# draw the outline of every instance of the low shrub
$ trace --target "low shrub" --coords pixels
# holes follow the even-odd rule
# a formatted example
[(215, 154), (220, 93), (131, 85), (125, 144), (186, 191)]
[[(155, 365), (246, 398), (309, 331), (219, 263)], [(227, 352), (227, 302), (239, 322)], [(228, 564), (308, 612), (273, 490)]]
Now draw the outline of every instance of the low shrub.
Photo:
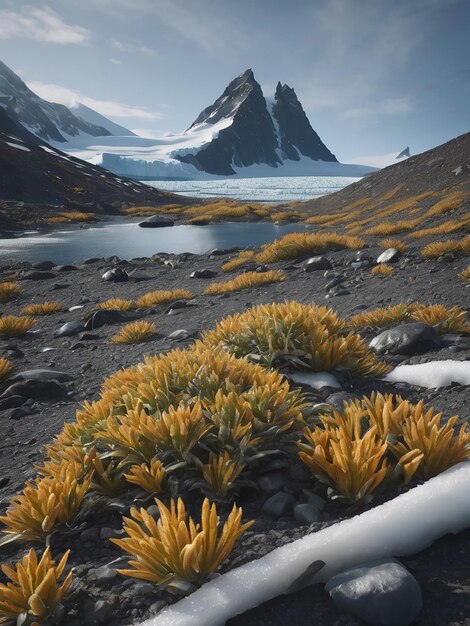
[(148, 322), (143, 320), (140, 320), (124, 325), (119, 332), (111, 337), (110, 342), (114, 344), (134, 344), (143, 343), (149, 341), (154, 337), (157, 327), (155, 323)]
[(371, 270), (371, 274), (375, 276), (378, 275), (385, 276), (389, 276), (394, 275), (395, 271), (393, 267), (385, 263), (379, 263), (378, 265), (374, 266)]
[(312, 254), (320, 254), (330, 249), (342, 249), (347, 248), (356, 250), (364, 247), (365, 243), (362, 239), (348, 235), (343, 235), (332, 232), (333, 233), (290, 233), (271, 243), (265, 244), (262, 249), (256, 256), (256, 260), (261, 263), (271, 263), (279, 261), (295, 259), (304, 256)]
[(54, 302), (46, 302), (41, 303), (33, 304), (26, 306), (22, 309), (22, 313), (26, 315), (35, 315), (40, 316), (53, 314), (58, 312), (62, 312), (66, 309), (64, 306), (58, 303)]
[(102, 303), (96, 305), (96, 308), (100, 310), (113, 310), (130, 311), (135, 308), (133, 301), (119, 298), (111, 298)]
[(237, 291), (252, 288), (277, 282), (283, 282), (286, 278), (284, 272), (279, 270), (275, 271), (269, 271), (260, 273), (254, 272), (248, 272), (241, 274), (229, 281), (212, 283), (204, 292), (204, 294), (211, 295), (215, 295)]
[(10, 360), (3, 358), (0, 357), (0, 383), (1, 383), (8, 379), (13, 369), (13, 366)]
[(191, 292), (185, 289), (175, 289), (173, 290), (159, 290), (145, 293), (135, 301), (136, 308), (152, 308), (152, 307), (160, 304), (164, 304), (175, 301), (179, 299), (190, 300), (195, 296)]
[(20, 288), (18, 284), (14, 282), (9, 281), (5, 282), (0, 282), (0, 302), (9, 302), (12, 298), (20, 293)]
[(25, 317), (10, 315), (4, 315), (0, 317), (0, 336), (7, 337), (14, 337), (26, 334), (36, 323), (36, 321), (30, 317)]

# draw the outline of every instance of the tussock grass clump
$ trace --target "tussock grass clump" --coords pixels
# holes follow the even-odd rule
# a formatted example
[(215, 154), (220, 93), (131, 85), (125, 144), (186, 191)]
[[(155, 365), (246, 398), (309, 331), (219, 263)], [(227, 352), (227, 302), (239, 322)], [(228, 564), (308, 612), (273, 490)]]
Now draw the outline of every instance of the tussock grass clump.
[(442, 413), (435, 413), (433, 408), (425, 410), (423, 401), (415, 404), (393, 395), (373, 392), (371, 396), (345, 403), (342, 413), (332, 409), (331, 414), (320, 415), (320, 425), (313, 429), (304, 428), (304, 439), (298, 443), (300, 449), (299, 456), (315, 476), (328, 483), (337, 495), (354, 503), (367, 502), (374, 491), (386, 480), (399, 478), (406, 484), (416, 475), (426, 480), (470, 457), (470, 434), (465, 423), (458, 431), (455, 425), (459, 417), (455, 416), (442, 423)]
[(287, 301), (281, 304), (274, 304), (261, 305), (226, 318), (216, 325), (215, 329), (204, 334), (203, 341), (209, 345), (221, 346), (239, 358), (245, 356), (268, 367), (283, 367), (287, 366), (316, 371), (330, 371), (336, 368), (348, 370), (359, 375), (381, 376), (388, 372), (388, 366), (379, 362), (357, 334), (347, 331), (345, 321), (339, 318), (332, 309), (312, 305), (306, 305), (293, 301)]
[(14, 337), (23, 335), (36, 325), (36, 321), (30, 317), (26, 317), (10, 315), (5, 315), (0, 318), (0, 337)]
[(22, 493), (13, 497), (4, 516), (0, 516), (0, 521), (5, 527), (3, 531), (7, 537), (0, 540), (0, 544), (12, 541), (34, 541), (45, 542), (51, 531), (59, 524), (66, 524), (71, 523), (81, 504), (84, 497), (90, 486), (91, 476), (83, 477), (83, 469), (74, 465), (64, 462), (57, 468), (57, 473), (55, 477), (48, 476), (32, 481), (28, 481)]
[(426, 212), (425, 217), (427, 218), (445, 214), (461, 206), (468, 196), (468, 192), (455, 191), (439, 201), (435, 204)]
[(161, 501), (155, 500), (160, 512), (159, 523), (144, 509), (131, 508), (131, 518), (124, 518), (124, 529), (128, 536), (122, 539), (110, 539), (133, 558), (129, 563), (132, 569), (116, 571), (123, 575), (150, 581), (166, 588), (172, 592), (185, 595), (206, 582), (210, 574), (216, 571), (230, 553), (238, 540), (254, 522), (241, 523), (242, 509), (234, 505), (224, 525), (220, 529), (220, 522), (215, 504), (210, 504), (206, 497), (202, 505), (200, 523), (195, 523), (191, 517), (187, 518), (185, 507), (181, 498), (176, 503), (172, 498), (169, 509)]
[(462, 279), (468, 282), (470, 282), (470, 264), (467, 268), (462, 271), (459, 275)]
[(151, 308), (156, 305), (169, 303), (180, 299), (183, 300), (191, 300), (194, 296), (191, 291), (184, 289), (175, 289), (173, 290), (159, 290), (148, 292), (144, 294), (136, 300), (135, 304), (137, 308)]
[(467, 312), (456, 306), (448, 308), (441, 304), (435, 304), (427, 306), (417, 305), (410, 313), (410, 318), (438, 328), (438, 332), (442, 334), (447, 333), (470, 333), (470, 323), (467, 318)]
[(285, 273), (279, 270), (260, 273), (254, 272), (248, 272), (241, 274), (229, 281), (212, 283), (203, 293), (209, 295), (214, 295), (232, 292), (256, 287), (273, 283), (285, 281), (286, 278)]
[(427, 245), (422, 249), (421, 254), (424, 258), (436, 258), (443, 255), (457, 253), (461, 252), (468, 253), (470, 252), (470, 236), (467, 236), (460, 240), (448, 240), (440, 242), (433, 242)]
[(421, 229), (408, 234), (408, 237), (412, 239), (417, 239), (429, 236), (443, 234), (449, 234), (457, 232), (463, 230), (468, 230), (470, 227), (470, 221), (468, 220), (458, 221), (454, 220), (450, 220), (437, 226)]
[(65, 307), (59, 303), (46, 301), (42, 303), (33, 304), (26, 306), (22, 309), (22, 313), (26, 315), (34, 315), (39, 316), (48, 315), (64, 311)]
[(104, 302), (96, 305), (96, 309), (103, 310), (113, 310), (130, 311), (135, 308), (133, 301), (119, 298), (111, 298)]
[(387, 238), (379, 241), (379, 246), (385, 249), (392, 248), (399, 250), (402, 254), (406, 252), (407, 248), (406, 244), (402, 240), (394, 238)]
[(13, 365), (12, 365), (11, 361), (5, 358), (0, 358), (0, 383), (1, 383), (8, 379), (13, 369)]
[(377, 275), (386, 276), (390, 276), (394, 274), (395, 273), (395, 269), (391, 266), (385, 263), (380, 263), (372, 268), (371, 270), (371, 274), (375, 276)]
[(7, 282), (0, 283), (0, 302), (9, 302), (12, 298), (20, 293), (20, 288), (18, 284), (14, 282), (9, 281)]
[(10, 582), (6, 584), (0, 583), (0, 622), (32, 624), (44, 623), (62, 601), (68, 592), (72, 581), (73, 574), (71, 570), (60, 584), (59, 582), (64, 572), (70, 551), (66, 552), (57, 564), (51, 557), (51, 552), (48, 546), (40, 559), (33, 548), (22, 559), (13, 566), (1, 565), (3, 573)]
[(412, 230), (414, 228), (421, 222), (421, 218), (417, 218), (412, 220), (403, 220), (396, 222), (385, 222), (376, 225), (369, 228), (364, 231), (364, 235), (378, 235), (383, 236), (395, 234)]
[(364, 247), (365, 243), (361, 238), (355, 237), (348, 235), (343, 235), (332, 232), (333, 233), (290, 233), (271, 243), (264, 245), (262, 249), (256, 256), (256, 260), (261, 263), (270, 263), (279, 261), (295, 259), (308, 254), (320, 254), (330, 249), (340, 249), (347, 248), (356, 250)]
[(238, 256), (228, 260), (221, 266), (221, 270), (225, 272), (229, 272), (238, 269), (243, 266), (247, 265), (254, 261), (255, 251), (251, 250), (245, 250), (240, 252)]
[(409, 316), (410, 310), (408, 305), (401, 303), (400, 304), (386, 308), (379, 308), (368, 311), (352, 316), (349, 323), (355, 328), (362, 328), (367, 326), (378, 327), (386, 326), (398, 323), (406, 320)]
[(148, 322), (144, 320), (140, 320), (125, 325), (121, 330), (110, 339), (110, 342), (114, 344), (132, 344), (143, 343), (149, 341), (154, 337), (157, 327), (155, 323)]
[(46, 220), (47, 222), (52, 223), (57, 223), (80, 222), (94, 221), (98, 218), (93, 214), (87, 213), (80, 211), (67, 211), (51, 217)]

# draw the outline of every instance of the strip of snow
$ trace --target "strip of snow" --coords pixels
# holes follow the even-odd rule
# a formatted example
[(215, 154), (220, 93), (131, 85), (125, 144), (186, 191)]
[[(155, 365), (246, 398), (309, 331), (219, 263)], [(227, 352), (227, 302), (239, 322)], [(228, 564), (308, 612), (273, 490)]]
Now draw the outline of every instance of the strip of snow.
[(366, 561), (414, 554), (426, 548), (445, 534), (460, 532), (470, 526), (470, 499), (467, 494), (470, 481), (470, 461), (453, 467), (442, 474), (384, 504), (355, 517), (336, 524), (319, 532), (311, 534), (273, 551), (260, 559), (234, 569), (211, 581), (189, 596), (164, 610), (155, 617), (145, 621), (140, 626), (221, 626), (230, 618), (288, 591), (290, 587), (307, 569), (314, 561), (321, 560), (326, 564), (310, 582), (325, 582), (338, 573)]
[(26, 146), (15, 143), (9, 142), (4, 142), (9, 146), (19, 150), (30, 152), (32, 151), (28, 148)]
[(401, 365), (392, 370), (385, 378), (386, 381), (393, 382), (403, 382), (413, 385), (429, 388), (433, 388), (446, 387), (453, 383), (457, 383), (461, 385), (470, 385), (470, 361), (444, 360), (410, 365)]

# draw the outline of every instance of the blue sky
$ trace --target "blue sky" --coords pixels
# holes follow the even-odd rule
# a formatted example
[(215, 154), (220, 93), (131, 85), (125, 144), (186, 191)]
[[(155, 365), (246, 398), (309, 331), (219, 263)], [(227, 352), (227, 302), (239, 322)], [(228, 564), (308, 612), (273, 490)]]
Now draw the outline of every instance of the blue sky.
[(314, 128), (342, 162), (372, 162), (372, 157), (397, 152), (409, 144), (412, 153), (421, 152), (470, 130), (470, 2), (466, 0), (83, 0), (51, 0), (47, 3), (17, 0), (0, 0), (0, 58), (44, 98), (68, 104), (75, 98), (140, 134), (156, 135), (186, 129), (202, 109), (214, 101), (232, 78), (251, 66), (266, 95), (272, 93), (278, 80), (294, 87)]

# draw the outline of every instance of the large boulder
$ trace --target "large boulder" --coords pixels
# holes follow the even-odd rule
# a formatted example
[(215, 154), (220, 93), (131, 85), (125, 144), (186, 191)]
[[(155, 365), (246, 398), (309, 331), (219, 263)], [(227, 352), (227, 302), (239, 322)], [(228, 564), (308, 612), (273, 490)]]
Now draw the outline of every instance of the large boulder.
[(339, 609), (350, 613), (358, 617), (367, 623), (376, 626), (406, 626), (415, 620), (422, 608), (422, 596), (419, 584), (409, 571), (397, 561), (378, 560), (359, 565), (335, 576), (328, 581), (325, 588)]
[(422, 353), (434, 349), (438, 349), (442, 347), (442, 343), (439, 335), (433, 327), (420, 322), (413, 322), (400, 325), (382, 332), (371, 340), (369, 347), (379, 354), (388, 353), (393, 354), (412, 355)]
[(109, 282), (125, 282), (129, 280), (129, 276), (126, 271), (119, 267), (117, 267), (106, 271), (102, 276), (102, 280)]
[(167, 217), (159, 215), (154, 215), (139, 223), (139, 226), (143, 228), (156, 228), (174, 226), (174, 220), (172, 220)]
[(129, 322), (138, 319), (138, 315), (118, 310), (109, 309), (111, 310), (98, 310), (85, 322), (84, 330), (90, 331), (101, 327), (105, 325), (110, 325)]

